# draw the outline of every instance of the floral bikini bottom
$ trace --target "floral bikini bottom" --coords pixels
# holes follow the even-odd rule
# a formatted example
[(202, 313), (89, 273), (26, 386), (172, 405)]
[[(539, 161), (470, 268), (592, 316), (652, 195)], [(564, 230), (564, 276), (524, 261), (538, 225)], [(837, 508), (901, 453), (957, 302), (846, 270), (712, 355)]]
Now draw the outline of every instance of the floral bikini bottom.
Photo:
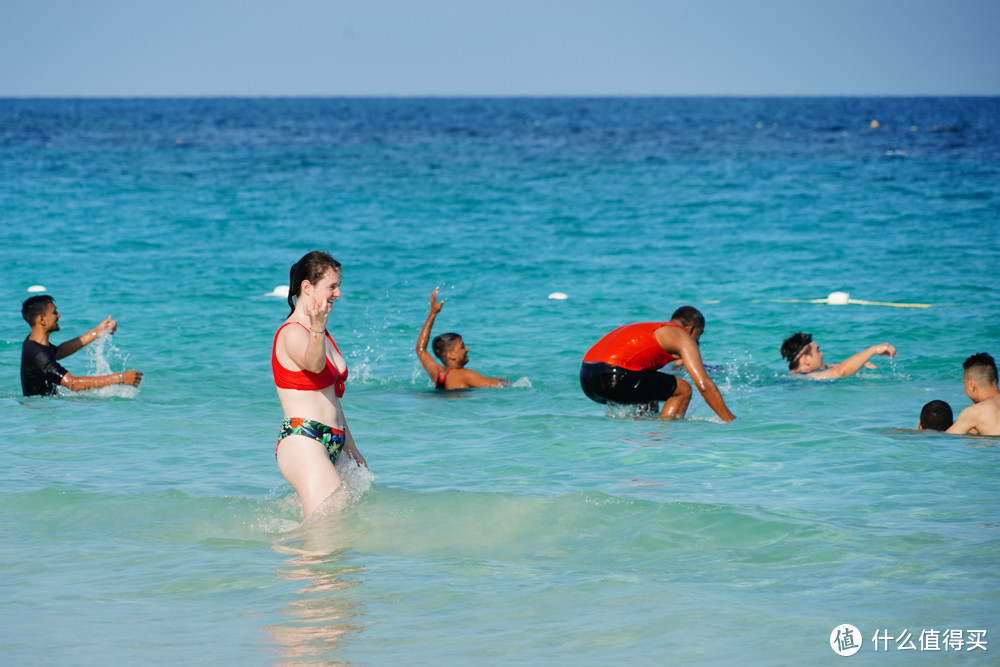
[(300, 418), (287, 418), (282, 421), (279, 431), (278, 442), (275, 449), (275, 456), (282, 440), (290, 435), (302, 435), (317, 441), (325, 446), (328, 452), (332, 463), (336, 463), (344, 445), (344, 432), (316, 421)]

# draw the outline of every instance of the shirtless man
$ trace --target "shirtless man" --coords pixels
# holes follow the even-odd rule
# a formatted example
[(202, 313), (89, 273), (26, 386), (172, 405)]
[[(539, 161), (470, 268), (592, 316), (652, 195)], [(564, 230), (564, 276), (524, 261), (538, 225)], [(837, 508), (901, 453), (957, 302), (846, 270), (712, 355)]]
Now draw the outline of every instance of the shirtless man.
[(433, 352), (442, 363), (438, 363), (426, 350), (435, 318), (443, 307), (443, 302), (437, 302), (438, 287), (430, 294), (430, 311), (420, 332), (416, 346), (416, 352), (425, 370), (434, 382), (436, 390), (447, 390), (471, 388), (493, 388), (511, 385), (507, 379), (487, 377), (465, 367), (469, 360), (468, 349), (461, 336), (455, 333), (445, 333), (434, 338), (432, 345)]
[(73, 376), (57, 361), (74, 353), (106, 332), (113, 334), (116, 330), (117, 322), (109, 317), (93, 329), (82, 335), (64, 342), (58, 346), (51, 344), (50, 335), (61, 330), (59, 323), (60, 315), (51, 296), (42, 295), (29, 298), (22, 303), (22, 316), (32, 329), (22, 347), (21, 374), (22, 393), (26, 396), (57, 394), (56, 384), (73, 391), (87, 390), (117, 384), (139, 385), (143, 373), (131, 370), (99, 376)]
[(660, 417), (664, 419), (681, 419), (685, 414), (692, 396), (692, 387), (688, 382), (657, 370), (672, 361), (680, 360), (706, 402), (724, 422), (732, 422), (735, 418), (726, 405), (718, 389), (705, 370), (700, 355), (698, 342), (705, 328), (704, 316), (692, 306), (683, 306), (674, 312), (669, 322), (645, 322), (624, 325), (607, 334), (586, 353), (580, 372), (581, 387), (588, 398), (598, 403), (654, 405), (654, 409), (663, 401)]
[(818, 345), (812, 338), (811, 334), (798, 332), (786, 339), (781, 346), (781, 356), (788, 360), (790, 371), (794, 374), (801, 374), (817, 379), (840, 378), (850, 376), (858, 372), (862, 367), (875, 369), (875, 366), (868, 362), (875, 354), (889, 356), (891, 360), (896, 354), (896, 350), (890, 343), (884, 343), (870, 347), (841, 362), (833, 364), (824, 364), (823, 354)]
[(996, 364), (992, 356), (985, 352), (971, 356), (964, 362), (963, 383), (966, 394), (974, 404), (964, 409), (946, 433), (955, 434), (974, 434), (996, 436), (1000, 435), (1000, 390), (998, 390), (998, 374)]

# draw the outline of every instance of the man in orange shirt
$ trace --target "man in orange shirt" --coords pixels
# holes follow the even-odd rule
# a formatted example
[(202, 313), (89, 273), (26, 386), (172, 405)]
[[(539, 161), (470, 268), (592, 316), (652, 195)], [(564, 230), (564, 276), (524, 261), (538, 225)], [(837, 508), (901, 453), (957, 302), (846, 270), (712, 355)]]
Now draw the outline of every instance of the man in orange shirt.
[(708, 404), (723, 421), (732, 422), (735, 418), (726, 405), (718, 389), (705, 370), (697, 343), (705, 328), (705, 321), (701, 312), (690, 306), (683, 306), (674, 312), (669, 322), (645, 322), (624, 325), (607, 334), (586, 353), (580, 373), (581, 388), (588, 397), (598, 403), (653, 405), (656, 410), (659, 401), (665, 402), (659, 416), (664, 419), (681, 419), (685, 414), (692, 395), (692, 387), (688, 382), (657, 370), (670, 362), (680, 360), (689, 373), (692, 381)]

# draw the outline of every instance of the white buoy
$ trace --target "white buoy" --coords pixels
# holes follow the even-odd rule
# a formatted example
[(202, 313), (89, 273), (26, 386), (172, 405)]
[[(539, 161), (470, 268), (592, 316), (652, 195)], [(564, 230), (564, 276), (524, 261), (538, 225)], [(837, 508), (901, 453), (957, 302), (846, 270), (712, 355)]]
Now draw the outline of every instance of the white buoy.
[(560, 292), (554, 292), (550, 294), (549, 293), (548, 298), (554, 300), (564, 300), (568, 299), (568, 295), (564, 293)]
[(829, 294), (827, 298), (827, 303), (830, 305), (846, 305), (849, 303), (850, 297), (849, 293), (840, 291), (836, 291)]
[(32, 285), (27, 288), (27, 292), (31, 293), (46, 292), (47, 290), (45, 286), (39, 285)]
[(287, 298), (289, 289), (289, 285), (279, 285), (274, 288), (267, 296), (272, 296), (276, 297)]

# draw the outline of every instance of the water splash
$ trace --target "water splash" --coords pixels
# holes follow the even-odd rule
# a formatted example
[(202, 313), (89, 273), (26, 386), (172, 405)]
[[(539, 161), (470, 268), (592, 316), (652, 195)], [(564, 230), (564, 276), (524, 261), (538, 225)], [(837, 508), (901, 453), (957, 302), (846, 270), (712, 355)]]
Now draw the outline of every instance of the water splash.
[(336, 467), (342, 479), (342, 483), (338, 491), (343, 491), (345, 498), (345, 506), (356, 503), (364, 493), (369, 490), (374, 480), (374, 474), (367, 467), (357, 465), (353, 458), (347, 452), (338, 459)]
[(613, 419), (628, 420), (659, 419), (660, 403), (640, 404), (627, 404), (605, 403), (606, 412), (606, 416)]
[(374, 475), (367, 467), (357, 465), (351, 456), (345, 452), (337, 461), (336, 468), (341, 477), (341, 484), (310, 516), (306, 521), (292, 525), (285, 520), (290, 515), (302, 517), (302, 506), (297, 494), (292, 492), (277, 501), (282, 520), (267, 525), (282, 527), (281, 532), (294, 531), (306, 525), (340, 513), (348, 507), (356, 503), (370, 488), (374, 480)]
[(719, 373), (712, 374), (717, 386), (724, 396), (732, 396), (746, 397), (753, 393), (755, 389), (764, 383), (765, 377), (755, 370), (753, 354), (744, 349), (740, 354), (731, 353), (730, 358), (719, 367)]
[[(127, 369), (128, 355), (122, 353), (120, 349), (112, 342), (112, 334), (106, 331), (85, 348), (87, 352), (89, 375), (98, 376), (121, 372)], [(88, 390), (88, 395), (106, 397), (134, 398), (138, 393), (138, 388), (130, 385), (114, 384), (104, 387)]]
[(349, 381), (352, 379), (366, 383), (364, 384), (381, 382), (382, 380), (376, 376), (375, 369), (379, 368), (384, 357), (384, 354), (378, 351), (371, 345), (367, 345), (362, 351), (350, 354), (350, 365), (351, 371)]

